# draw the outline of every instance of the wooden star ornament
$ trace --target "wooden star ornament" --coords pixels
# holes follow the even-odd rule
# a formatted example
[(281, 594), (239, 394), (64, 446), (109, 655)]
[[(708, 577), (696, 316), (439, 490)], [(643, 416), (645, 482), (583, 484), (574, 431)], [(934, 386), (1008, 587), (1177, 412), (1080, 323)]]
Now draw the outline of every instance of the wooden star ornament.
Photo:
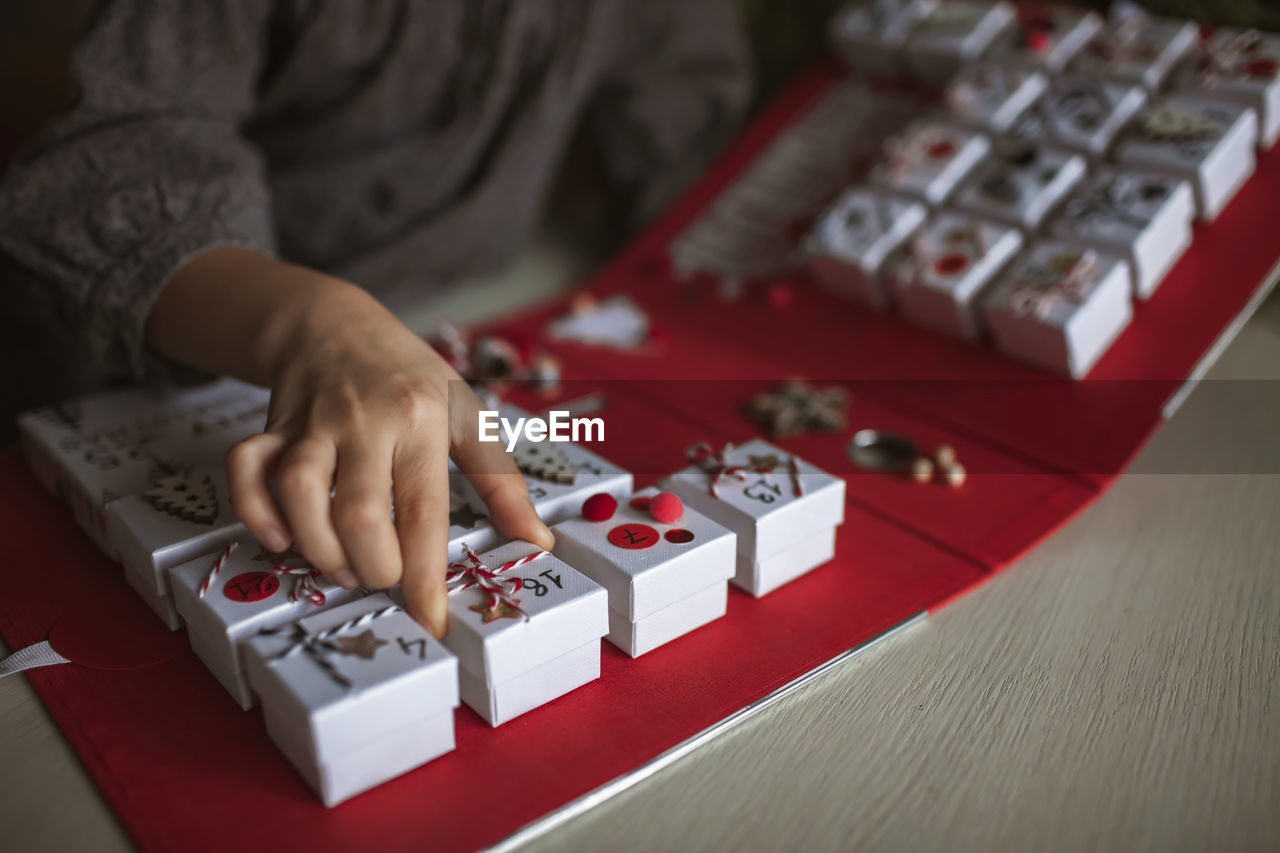
[(305, 560), (305, 558), (292, 547), (278, 552), (260, 547), (258, 553), (253, 557), (253, 561), (263, 562), (273, 565), (283, 565), (292, 560)]
[(515, 604), (499, 599), (493, 603), (492, 607), (485, 604), (472, 605), (469, 609), (480, 614), (485, 624), (504, 618), (521, 619), (526, 618), (526, 614)]
[(388, 644), (388, 641), (376, 637), (372, 630), (367, 629), (359, 635), (343, 637), (339, 637), (336, 642), (336, 650), (343, 655), (355, 656), (367, 660), (373, 659), (378, 648)]

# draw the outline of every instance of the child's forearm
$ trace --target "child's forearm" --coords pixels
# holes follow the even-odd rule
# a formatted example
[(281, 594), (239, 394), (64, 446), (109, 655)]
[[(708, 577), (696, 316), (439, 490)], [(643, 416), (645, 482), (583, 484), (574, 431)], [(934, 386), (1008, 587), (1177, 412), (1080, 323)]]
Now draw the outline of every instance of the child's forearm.
[(155, 353), (194, 368), (266, 386), (272, 385), (290, 351), (304, 344), (302, 338), (322, 335), (335, 324), (349, 325), (367, 316), (372, 321), (391, 319), (391, 315), (366, 293), (345, 281), (245, 249), (221, 248), (204, 253), (177, 270), (153, 306), (147, 325), (147, 344)]

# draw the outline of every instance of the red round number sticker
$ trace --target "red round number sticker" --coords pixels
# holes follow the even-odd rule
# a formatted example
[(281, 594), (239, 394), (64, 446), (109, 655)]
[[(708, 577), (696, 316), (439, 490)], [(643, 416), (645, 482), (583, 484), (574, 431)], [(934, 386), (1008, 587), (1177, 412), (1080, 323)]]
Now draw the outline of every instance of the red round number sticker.
[(230, 600), (243, 603), (250, 603), (260, 601), (270, 597), (279, 589), (279, 578), (274, 573), (258, 571), (243, 573), (227, 581), (223, 588), (224, 595)]
[(615, 527), (610, 531), (607, 538), (610, 543), (623, 549), (636, 550), (652, 547), (660, 541), (660, 536), (656, 529), (646, 524), (638, 523), (626, 523)]

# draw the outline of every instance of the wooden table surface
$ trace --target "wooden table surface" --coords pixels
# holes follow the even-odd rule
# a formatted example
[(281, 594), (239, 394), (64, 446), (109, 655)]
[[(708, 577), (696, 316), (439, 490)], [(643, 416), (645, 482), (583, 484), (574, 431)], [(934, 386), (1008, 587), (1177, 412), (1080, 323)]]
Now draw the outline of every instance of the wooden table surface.
[[(849, 662), (664, 771), (529, 845), (531, 850), (1082, 850), (1278, 850), (1280, 839), (1280, 299), (1273, 298), (1242, 332), (1211, 373), (1116, 486), (1088, 511), (1013, 568), (905, 634)], [(7, 850), (128, 850), (129, 842), (23, 678), (0, 680), (0, 846)]]

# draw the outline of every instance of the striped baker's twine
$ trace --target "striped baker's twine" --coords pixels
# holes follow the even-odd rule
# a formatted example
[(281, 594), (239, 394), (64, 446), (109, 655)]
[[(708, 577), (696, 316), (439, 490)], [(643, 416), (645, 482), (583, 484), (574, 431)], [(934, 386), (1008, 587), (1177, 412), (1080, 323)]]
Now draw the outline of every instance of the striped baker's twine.
[(527, 622), (530, 616), (519, 606), (521, 601), (513, 596), (523, 587), (523, 581), (517, 577), (501, 577), (502, 573), (549, 555), (548, 551), (538, 551), (524, 557), (508, 561), (495, 568), (487, 567), (470, 546), (463, 542), (463, 559), (449, 564), (446, 575), (446, 584), (449, 592), (476, 586), (488, 597), (487, 607), (491, 610), (496, 609), (499, 603), (503, 603), (520, 613)]
[(370, 611), (333, 627), (314, 633), (308, 633), (298, 622), (281, 628), (259, 630), (259, 635), (272, 636), (288, 633), (292, 642), (288, 647), (270, 658), (271, 663), (299, 653), (304, 654), (311, 660), (332, 680), (348, 691), (353, 685), (329, 660), (328, 654), (338, 650), (332, 638), (348, 631), (362, 627), (380, 618), (402, 611), (398, 605), (391, 605), (374, 611)]
[(237, 542), (231, 542), (226, 547), (216, 560), (204, 578), (198, 590), (198, 598), (204, 598), (216, 577), (221, 570), (225, 562), (237, 546)]
[(297, 602), (301, 596), (314, 605), (323, 606), (326, 601), (326, 595), (320, 587), (319, 581), (322, 576), (320, 571), (311, 567), (290, 567), (282, 565), (273, 565), (272, 572), (281, 576), (288, 576), (294, 579), (289, 598), (291, 602)]
[[(745, 481), (749, 472), (764, 474), (772, 473), (773, 466), (732, 465), (728, 460), (734, 446), (727, 442), (719, 452), (706, 443), (701, 443), (686, 450), (688, 459), (709, 475), (709, 492), (712, 497), (718, 497), (718, 487), (723, 477), (730, 477), (739, 481)], [(793, 495), (798, 498), (805, 495), (797, 461), (794, 456), (788, 456), (787, 469), (791, 480)]]

